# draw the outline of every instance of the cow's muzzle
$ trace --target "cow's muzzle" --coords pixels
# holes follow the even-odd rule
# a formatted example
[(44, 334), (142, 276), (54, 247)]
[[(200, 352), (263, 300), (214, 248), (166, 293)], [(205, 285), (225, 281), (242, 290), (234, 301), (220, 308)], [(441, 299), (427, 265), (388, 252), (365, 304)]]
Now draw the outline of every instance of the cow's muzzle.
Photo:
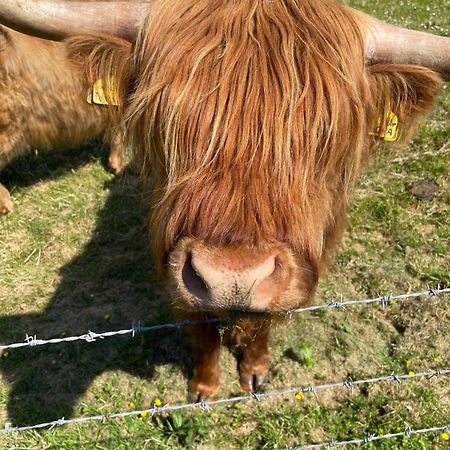
[(170, 256), (169, 275), (172, 280), (173, 299), (181, 303), (174, 306), (199, 311), (216, 311), (269, 312), (275, 308), (288, 284), (292, 270), (291, 261), (283, 248), (277, 245), (269, 246), (265, 249), (256, 251), (247, 246), (221, 247), (208, 246), (201, 242), (188, 239), (179, 243)]

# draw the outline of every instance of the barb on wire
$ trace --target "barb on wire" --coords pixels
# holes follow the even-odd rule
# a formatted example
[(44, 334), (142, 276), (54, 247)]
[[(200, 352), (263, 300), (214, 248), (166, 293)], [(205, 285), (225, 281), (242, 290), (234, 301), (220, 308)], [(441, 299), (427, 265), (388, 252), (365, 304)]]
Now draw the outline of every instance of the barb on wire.
[[(260, 393), (256, 394), (252, 393), (246, 395), (229, 398), (207, 401), (202, 401), (199, 403), (192, 403), (175, 405), (155, 406), (149, 409), (107, 414), (92, 416), (88, 416), (69, 419), (62, 418), (54, 421), (29, 426), (15, 427), (8, 426), (0, 430), (0, 435), (10, 433), (27, 431), (44, 428), (51, 429), (67, 424), (82, 423), (92, 421), (105, 421), (109, 419), (143, 415), (148, 414), (152, 416), (164, 412), (197, 408), (210, 412), (212, 406), (228, 404), (252, 400), (260, 401), (265, 399), (290, 395), (298, 395), (299, 392), (308, 393), (313, 392), (317, 397), (317, 391), (342, 388), (348, 388), (348, 379), (341, 382), (304, 387), (289, 388), (287, 389)], [(409, 380), (417, 378), (429, 378), (450, 375), (450, 368), (433, 371), (411, 374), (396, 375), (395, 380)], [(359, 385), (363, 385), (394, 381), (393, 374), (389, 375), (359, 380), (352, 380), (352, 386)]]
[(375, 441), (397, 437), (405, 436), (409, 438), (413, 435), (427, 433), (445, 431), (450, 429), (450, 422), (449, 424), (441, 426), (419, 429), (413, 429), (409, 426), (406, 427), (404, 431), (394, 433), (390, 433), (382, 435), (369, 434), (369, 435), (363, 438), (356, 438), (343, 441), (331, 441), (322, 443), (312, 444), (301, 447), (292, 447), (287, 450), (304, 450), (324, 448), (339, 447), (354, 444), (366, 444)]
[[(130, 335), (135, 338), (136, 334), (164, 329), (180, 329), (192, 325), (197, 325), (221, 322), (217, 317), (204, 320), (182, 321), (174, 323), (159, 324), (145, 327), (139, 323), (133, 323), (132, 327), (128, 329), (98, 333), (91, 331), (82, 335), (57, 338), (47, 339), (38, 339), (36, 335), (30, 336), (27, 334), (24, 342), (21, 342), (0, 346), (0, 353), (5, 350), (26, 347), (33, 347), (51, 344), (56, 344), (65, 342), (84, 341), (90, 343), (98, 341), (96, 340), (122, 335)], [(394, 301), (399, 300), (403, 301), (425, 296), (434, 297), (444, 294), (450, 293), (450, 288), (436, 289), (429, 288), (427, 291), (394, 296), (390, 294), (371, 299), (361, 300), (335, 301), (326, 304), (314, 305), (306, 307), (293, 309), (282, 313), (290, 318), (294, 314), (325, 309), (334, 309), (343, 310), (349, 306), (356, 306), (372, 304), (380, 304), (383, 309)]]

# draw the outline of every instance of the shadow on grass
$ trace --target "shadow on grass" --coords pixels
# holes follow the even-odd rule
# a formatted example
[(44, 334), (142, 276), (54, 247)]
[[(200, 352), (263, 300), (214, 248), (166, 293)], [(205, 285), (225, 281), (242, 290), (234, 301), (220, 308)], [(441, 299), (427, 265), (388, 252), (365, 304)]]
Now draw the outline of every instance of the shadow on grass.
[(101, 138), (98, 138), (77, 149), (70, 149), (52, 150), (48, 152), (40, 152), (35, 154), (30, 152), (18, 157), (0, 173), (0, 182), (6, 186), (10, 191), (13, 188), (25, 188), (31, 186), (37, 182), (55, 179), (63, 175), (69, 171), (74, 170), (91, 162), (95, 159), (100, 159), (101, 163), (105, 170), (109, 170), (108, 161), (108, 157), (109, 147), (103, 144)]
[[(5, 316), (0, 316), (0, 342), (5, 344), (22, 340), (26, 333), (42, 338), (58, 337), (62, 334), (73, 335), (83, 334), (90, 330), (99, 332), (126, 328), (130, 328), (133, 321), (141, 321), (144, 325), (172, 321), (164, 297), (154, 281), (145, 222), (146, 214), (137, 179), (129, 174), (108, 183), (109, 194), (104, 206), (98, 214), (96, 226), (91, 239), (78, 256), (60, 269), (60, 282), (46, 309), (42, 313)], [(89, 343), (83, 342), (67, 343), (34, 348), (24, 348), (10, 351), (8, 357), (0, 359), (0, 369), (4, 378), (10, 383), (11, 389), (8, 410), (9, 421), (16, 425), (26, 425), (72, 416), (77, 402), (97, 376), (105, 371), (118, 370), (151, 380), (156, 366), (168, 364), (180, 366), (187, 374), (190, 349), (182, 333), (168, 330), (139, 335), (134, 338), (130, 336), (120, 336)]]

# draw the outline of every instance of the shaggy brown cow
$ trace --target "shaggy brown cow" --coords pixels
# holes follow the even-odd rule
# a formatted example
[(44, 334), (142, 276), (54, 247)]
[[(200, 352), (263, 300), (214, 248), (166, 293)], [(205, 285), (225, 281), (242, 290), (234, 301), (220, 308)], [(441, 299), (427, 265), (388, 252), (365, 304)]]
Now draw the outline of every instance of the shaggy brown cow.
[[(79, 145), (85, 140), (105, 131), (109, 123), (108, 114), (104, 106), (92, 105), (87, 102), (88, 86), (81, 78), (81, 74), (76, 71), (68, 61), (64, 44), (44, 40), (22, 34), (0, 26), (0, 171), (14, 158), (30, 148), (45, 149), (60, 146), (70, 147)], [(117, 174), (123, 169), (120, 137), (117, 133), (110, 131), (111, 150), (109, 160), (110, 167)], [(10, 212), (14, 206), (9, 193), (4, 186), (0, 184), (0, 215)]]
[[(104, 10), (101, 21), (95, 20), (104, 6), (72, 2), (40, 2), (39, 10), (18, 11), (14, 0), (0, 7), (2, 19), (24, 30), (45, 36), (66, 37), (80, 30), (93, 34), (97, 29), (132, 41), (139, 30), (132, 54), (117, 38), (77, 36), (68, 42), (73, 58), (89, 58), (88, 75), (94, 79), (114, 79), (123, 102), (129, 140), (143, 162), (142, 175), (153, 184), (153, 206), (150, 214), (151, 234), (159, 270), (167, 284), (170, 302), (177, 316), (186, 319), (238, 317), (222, 334), (215, 325), (191, 327), (195, 356), (193, 374), (188, 384), (192, 399), (199, 400), (212, 394), (219, 388), (219, 353), (221, 340), (240, 350), (239, 375), (244, 391), (258, 390), (268, 370), (268, 341), (271, 318), (291, 308), (307, 303), (341, 236), (349, 194), (374, 145), (388, 130), (388, 117), (392, 111), (399, 119), (403, 136), (408, 135), (416, 118), (431, 109), (442, 78), (430, 67), (448, 76), (450, 40), (393, 27), (328, 0), (154, 0), (144, 22), (143, 3), (136, 3), (134, 16), (120, 1)], [(52, 16), (50, 24), (43, 10)]]

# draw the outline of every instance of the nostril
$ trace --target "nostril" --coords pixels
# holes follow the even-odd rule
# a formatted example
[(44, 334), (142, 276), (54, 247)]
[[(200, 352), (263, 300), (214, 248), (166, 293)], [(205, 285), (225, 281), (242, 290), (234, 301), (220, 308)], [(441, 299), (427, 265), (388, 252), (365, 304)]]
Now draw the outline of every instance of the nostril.
[(192, 264), (192, 254), (189, 252), (186, 257), (185, 263), (184, 263), (182, 271), (182, 279), (186, 289), (193, 295), (201, 300), (205, 300), (209, 299), (209, 290), (207, 286), (202, 278), (197, 272), (194, 268)]
[[(260, 267), (259, 278), (258, 282), (255, 286), (255, 299), (264, 299), (273, 298), (277, 296), (281, 286), (283, 285), (287, 274), (282, 261), (278, 255), (274, 255), (266, 260), (266, 262)], [(255, 304), (256, 307), (257, 300)]]
[(279, 256), (276, 256), (274, 262), (274, 268), (271, 274), (271, 276), (276, 277), (283, 271), (283, 264)]

